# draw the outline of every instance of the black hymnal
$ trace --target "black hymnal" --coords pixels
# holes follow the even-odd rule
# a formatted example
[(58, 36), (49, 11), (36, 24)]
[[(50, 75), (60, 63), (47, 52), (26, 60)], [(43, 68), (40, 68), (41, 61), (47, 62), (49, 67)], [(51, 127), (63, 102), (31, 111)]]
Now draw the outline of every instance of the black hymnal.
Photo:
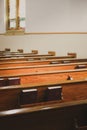
[(20, 85), (20, 78), (18, 77), (14, 77), (12, 78), (8, 78), (8, 85)]
[(48, 87), (46, 95), (46, 100), (48, 101), (57, 100), (61, 100), (62, 98), (62, 87), (60, 86), (55, 86), (51, 87)]
[(87, 65), (78, 65), (74, 68), (76, 69), (87, 68)]
[(50, 64), (59, 64), (59, 62), (57, 61), (54, 61), (50, 62)]
[(0, 87), (5, 86), (5, 82), (4, 78), (0, 78)]
[(31, 104), (32, 103), (36, 103), (37, 99), (37, 89), (24, 89), (26, 90), (22, 90), (20, 97), (20, 105)]
[(66, 64), (71, 62), (68, 60), (64, 60), (66, 61), (63, 61), (61, 62)]

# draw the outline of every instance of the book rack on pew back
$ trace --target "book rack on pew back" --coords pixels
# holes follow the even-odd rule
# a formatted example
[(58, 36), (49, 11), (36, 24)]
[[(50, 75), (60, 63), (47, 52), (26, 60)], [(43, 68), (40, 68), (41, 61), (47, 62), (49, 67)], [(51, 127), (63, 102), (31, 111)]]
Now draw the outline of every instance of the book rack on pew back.
[(8, 86), (0, 87), (0, 111), (5, 110), (18, 108), (23, 107), (28, 107), (37, 106), (43, 104), (48, 104), (61, 103), (61, 104), (65, 102), (70, 102), (79, 100), (86, 100), (87, 98), (87, 80), (66, 80), (68, 81), (63, 82), (65, 81), (53, 82), (53, 83), (51, 82), (39, 84), (20, 85)]

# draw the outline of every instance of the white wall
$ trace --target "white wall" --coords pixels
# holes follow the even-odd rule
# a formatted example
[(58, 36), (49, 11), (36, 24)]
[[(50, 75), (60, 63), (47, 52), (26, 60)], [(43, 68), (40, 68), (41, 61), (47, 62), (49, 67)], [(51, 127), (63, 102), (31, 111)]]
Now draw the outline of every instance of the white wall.
[(5, 1), (4, 0), (0, 0), (0, 33), (5, 33), (5, 16), (4, 18), (5, 14)]
[(60, 55), (66, 55), (68, 51), (69, 52), (76, 52), (78, 56), (78, 58), (87, 58), (87, 34), (41, 34), (39, 35), (32, 35), (16, 36), (10, 36), (0, 35), (0, 50), (4, 50), (4, 48), (11, 48), (12, 51), (16, 51), (19, 48), (23, 48), (25, 52), (29, 52), (33, 49), (38, 49), (39, 53), (43, 54), (44, 52), (45, 54), (50, 50), (58, 52), (55, 54)]
[(87, 0), (26, 0), (26, 18), (26, 32), (87, 32)]
[[(68, 51), (69, 52), (76, 52), (79, 58), (86, 58), (87, 56), (87, 34), (34, 34), (29, 35), (11, 36), (4, 35), (0, 35), (0, 50), (4, 50), (4, 48), (11, 48), (12, 51), (16, 51), (19, 48), (23, 48), (25, 52), (29, 52), (33, 49), (38, 49), (39, 53), (44, 54), (42, 53), (46, 53), (50, 50), (58, 52), (57, 53), (57, 55), (66, 55)], [(26, 17), (27, 15), (27, 22), (26, 20), (27, 27), (26, 32), (34, 32), (35, 27), (35, 26), (38, 27), (39, 29), (39, 31), (41, 31), (39, 25), (41, 26), (44, 23), (41, 23), (37, 24), (39, 20), (40, 23), (41, 21), (41, 19), (38, 19), (35, 16), (35, 12), (38, 16), (38, 10), (41, 9), (39, 4), (40, 4), (41, 1), (44, 2), (44, 0), (26, 0), (26, 8), (27, 12)], [(70, 2), (71, 2), (72, 8), (75, 4), (75, 11), (76, 11), (78, 14), (81, 7), (81, 11), (83, 7), (83, 9), (84, 15), (80, 15), (77, 17), (83, 16), (83, 18), (87, 18), (87, 9), (86, 5), (87, 0), (66, 0)], [(4, 4), (5, 0), (0, 0), (0, 33), (4, 33), (5, 31), (4, 17), (5, 11)], [(45, 0), (45, 6), (47, 3), (46, 9), (50, 7), (52, 7), (52, 3), (49, 7), (50, 2), (50, 0)], [(39, 12), (39, 14), (40, 16), (40, 13), (48, 19), (48, 14), (43, 12)], [(59, 1), (61, 2), (61, 0), (55, 0), (56, 2)], [(45, 7), (42, 3), (44, 10), (45, 8)], [(77, 5), (78, 7), (78, 10), (76, 10), (77, 9), (76, 7)], [(29, 8), (33, 6), (36, 6), (32, 8)], [(85, 24), (83, 26), (87, 28), (87, 26), (86, 27)], [(78, 1), (79, 3), (80, 6), (78, 6), (78, 5)], [(33, 27), (32, 25), (35, 25), (33, 29)], [(43, 22), (45, 21), (42, 18)], [(38, 4), (34, 4), (34, 2), (36, 3)], [(40, 11), (44, 11), (43, 9)], [(79, 22), (81, 22), (80, 19)], [(36, 32), (37, 30), (37, 29), (35, 30)], [(37, 17), (40, 18), (39, 16)], [(76, 5), (75, 3), (76, 1)], [(37, 9), (36, 7), (37, 5)], [(32, 20), (32, 24), (31, 22)], [(85, 23), (87, 24), (87, 22)], [(53, 0), (51, 1), (52, 2)], [(54, 8), (54, 5), (53, 6)], [(37, 14), (36, 12), (37, 11)], [(55, 17), (55, 14), (54, 15)], [(47, 26), (47, 23), (46, 24)], [(54, 27), (54, 24), (53, 25)], [(56, 33), (56, 30), (55, 31)]]

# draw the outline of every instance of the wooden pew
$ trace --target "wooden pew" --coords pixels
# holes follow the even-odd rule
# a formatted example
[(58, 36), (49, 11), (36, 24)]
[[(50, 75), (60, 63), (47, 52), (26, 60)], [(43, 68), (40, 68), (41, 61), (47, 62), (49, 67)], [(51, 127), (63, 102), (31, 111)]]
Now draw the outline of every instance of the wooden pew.
[(21, 53), (25, 52), (24, 51), (23, 49), (18, 49), (17, 51)]
[[(54, 51), (48, 51), (48, 54), (38, 54), (38, 50), (32, 50), (31, 53), (27, 53), (13, 52), (4, 52), (0, 53), (0, 58), (4, 58), (7, 57), (5, 58), (16, 57), (22, 57), (25, 56), (23, 57), (34, 56), (55, 56), (56, 54), (56, 52)], [(76, 52), (75, 54), (71, 53), (72, 57), (74, 57), (72, 56), (77, 57), (75, 56)], [(69, 54), (68, 53), (68, 55), (69, 55)]]
[(66, 56), (51, 56), (53, 55), (49, 56), (50, 54), (46, 55), (41, 56), (43, 55), (31, 56), (26, 57), (22, 56), (24, 57), (20, 57), (16, 58), (18, 57), (10, 58), (0, 58), (0, 62), (4, 62), (13, 61), (26, 61), (31, 60), (29, 61), (34, 60), (42, 60), (53, 59), (57, 59), (70, 58), (76, 58), (76, 54), (74, 55), (75, 54), (71, 55), (73, 54), (70, 55), (70, 54)]
[(65, 64), (72, 63), (83, 62), (87, 62), (87, 59), (79, 59), (75, 58), (77, 59), (72, 58), (74, 59), (70, 58), (69, 59), (67, 58), (65, 59), (57, 59), (53, 60), (55, 59), (45, 60), (37, 60), (33, 61), (35, 60), (31, 61), (18, 61), (12, 62), (14, 61), (10, 62), (8, 61), (4, 62), (0, 62), (0, 68), (3, 67), (11, 67), (22, 66), (26, 66), (39, 65), (53, 64)]
[(4, 74), (0, 76), (0, 78), (4, 78), (5, 79), (9, 78), (20, 77), (20, 84), (28, 84), (32, 83), (33, 84), (38, 83), (42, 83), (46, 82), (44, 83), (53, 82), (55, 81), (56, 82), (64, 80), (63, 81), (69, 80), (68, 77), (72, 77), (70, 78), (75, 80), (80, 79), (86, 79), (87, 77), (87, 68), (84, 69), (79, 69), (65, 70), (52, 71), (48, 71), (47, 73), (47, 71), (41, 72), (30, 73), (26, 73), (22, 72), (24, 73), (14, 74)]
[(5, 48), (5, 53), (6, 51), (9, 52), (12, 50), (10, 48)]
[(22, 53), (17, 51), (17, 52), (8, 51), (10, 52), (5, 51), (2, 51), (0, 54), (0, 55), (4, 55), (3, 56), (10, 54), (8, 55), (27, 55), (31, 54), (29, 55), (34, 54), (38, 54), (38, 50), (32, 50), (31, 52), (25, 53), (24, 52)]
[(28, 129), (35, 130), (75, 130), (74, 118), (75, 119), (77, 117), (81, 118), (87, 114), (87, 100), (81, 100), (83, 101), (78, 101), (67, 103), (60, 104), (58, 103), (47, 105), (48, 104), (37, 106), (32, 106), (34, 107), (16, 109), (5, 111), (0, 112), (0, 126), (2, 129), (3, 130), (22, 130), (30, 130)]
[[(41, 105), (46, 104), (50, 104), (59, 103), (61, 104), (65, 102), (70, 102), (80, 100), (86, 100), (87, 98), (87, 80), (70, 80), (72, 81), (67, 81), (51, 82), (45, 83), (45, 82), (41, 84), (39, 83), (34, 84), (20, 85), (8, 86), (4, 87), (0, 87), (0, 111), (9, 109), (13, 109), (23, 107), (29, 107)], [(50, 88), (52, 89), (49, 89)]]
[[(18, 54), (14, 53), (5, 53), (2, 55), (0, 55), (0, 57), (3, 61), (4, 60), (8, 58), (9, 59), (18, 58), (22, 59), (20, 58), (27, 58), (31, 59), (33, 57), (35, 60), (37, 57), (41, 57), (39, 58), (44, 57), (49, 57), (47, 56), (51, 57), (49, 56), (54, 56), (52, 52), (50, 52), (47, 54), (42, 54), (44, 55), (40, 54), (37, 54), (33, 52), (34, 53), (16, 53)], [(69, 55), (72, 57), (73, 57), (73, 55)]]
[(74, 63), (60, 64), (55, 64), (43, 65), (29, 66), (22, 66), (18, 67), (20, 66), (16, 67), (8, 67), (0, 68), (0, 75), (7, 74), (14, 74), (29, 73), (41, 72), (48, 71), (54, 71), (63, 70), (76, 69), (87, 68), (87, 62), (77, 62), (79, 63)]

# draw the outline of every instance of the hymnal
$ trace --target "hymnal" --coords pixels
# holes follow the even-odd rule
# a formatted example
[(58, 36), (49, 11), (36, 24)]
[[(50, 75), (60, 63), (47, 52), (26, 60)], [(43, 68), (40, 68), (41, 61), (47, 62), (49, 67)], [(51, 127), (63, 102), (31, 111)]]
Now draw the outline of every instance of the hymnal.
[(12, 78), (8, 78), (8, 85), (20, 85), (20, 78), (18, 77), (14, 77)]
[(57, 100), (61, 100), (62, 98), (62, 87), (60, 86), (55, 86), (51, 87), (48, 87), (46, 95), (46, 100), (48, 101)]
[(5, 82), (4, 78), (0, 78), (0, 87), (5, 86)]
[(87, 68), (87, 65), (78, 65), (74, 68), (76, 69)]
[(21, 91), (20, 100), (20, 105), (31, 104), (32, 103), (36, 103), (37, 99), (37, 89), (26, 89)]

